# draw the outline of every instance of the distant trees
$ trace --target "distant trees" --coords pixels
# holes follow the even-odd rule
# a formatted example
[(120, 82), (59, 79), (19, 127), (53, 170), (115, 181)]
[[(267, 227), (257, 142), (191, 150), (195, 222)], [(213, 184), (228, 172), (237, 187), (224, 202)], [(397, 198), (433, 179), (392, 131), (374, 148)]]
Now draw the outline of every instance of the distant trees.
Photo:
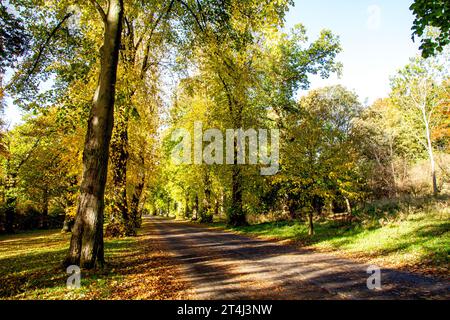
[(371, 106), (364, 110), (356, 121), (356, 127), (355, 131), (359, 144), (361, 154), (365, 168), (367, 180), (367, 185), (373, 196), (377, 198), (382, 197), (392, 198), (399, 195), (398, 184), (399, 177), (401, 174), (398, 162), (399, 158), (404, 159), (411, 159), (412, 153), (417, 152), (416, 143), (408, 143), (409, 130), (402, 121), (401, 113), (393, 104), (391, 99), (386, 98), (375, 101)]
[[(437, 164), (433, 165), (434, 151), (438, 149), (442, 152), (448, 145), (448, 83), (446, 71), (438, 62), (443, 60), (440, 56), (433, 60), (415, 59), (392, 79), (392, 92), (389, 98), (378, 100), (371, 107), (363, 108), (356, 95), (341, 86), (329, 87), (312, 91), (297, 103), (293, 98), (293, 92), (300, 86), (307, 86), (307, 78), (301, 78), (302, 73), (290, 68), (302, 66), (296, 57), (301, 57), (301, 51), (289, 51), (297, 46), (286, 34), (279, 43), (283, 50), (273, 44), (270, 50), (263, 46), (258, 53), (261, 61), (268, 61), (254, 80), (252, 94), (243, 111), (242, 123), (245, 128), (257, 125), (281, 128), (281, 145), (280, 172), (273, 177), (262, 177), (250, 166), (241, 167), (243, 191), (244, 217), (249, 213), (262, 214), (269, 212), (287, 212), (291, 218), (308, 218), (310, 234), (314, 233), (314, 217), (326, 212), (346, 212), (351, 214), (368, 199), (398, 197), (411, 192), (405, 185), (411, 167), (425, 157), (429, 158), (433, 194), (438, 192)], [(181, 213), (173, 208), (173, 202), (183, 205), (182, 214), (208, 221), (211, 214), (217, 214), (220, 210), (211, 210), (211, 205), (226, 208), (233, 213), (237, 213), (230, 203), (236, 203), (232, 196), (232, 166), (220, 165), (175, 166), (164, 164), (164, 184), (169, 193), (161, 193), (164, 197), (162, 210)], [(223, 130), (234, 123), (228, 118), (232, 111), (226, 108), (227, 92), (220, 77), (216, 83), (213, 76), (217, 71), (204, 55), (198, 61), (200, 67), (198, 73), (183, 80), (178, 88), (171, 112), (171, 123), (168, 136), (175, 128), (184, 128), (192, 132), (195, 121), (201, 121), (206, 126)], [(331, 58), (330, 64), (318, 65), (325, 72), (333, 70), (336, 66)], [(166, 140), (165, 145), (169, 152), (174, 144)], [(284, 61), (298, 62), (285, 66)], [(329, 50), (330, 58), (336, 50)], [(332, 42), (327, 42), (329, 49)]]
[(5, 203), (4, 208), (6, 212), (5, 229), (9, 232), (15, 231), (13, 227), (18, 220), (16, 207), (23, 207), (24, 203), (32, 203), (40, 212), (39, 226), (46, 229), (49, 215), (51, 209), (57, 209), (61, 212), (66, 212), (69, 218), (74, 219), (70, 215), (71, 206), (74, 206), (73, 196), (78, 190), (79, 169), (78, 162), (82, 155), (78, 151), (82, 143), (78, 132), (58, 123), (56, 115), (58, 111), (54, 108), (50, 108), (46, 115), (35, 118), (28, 117), (25, 123), (6, 133), (5, 138), (7, 145), (8, 156), (2, 162), (3, 176), (2, 193)]
[(441, 127), (445, 118), (439, 111), (440, 106), (445, 102), (443, 100), (446, 88), (442, 84), (443, 79), (450, 76), (444, 66), (438, 66), (434, 60), (425, 60), (420, 58), (416, 58), (393, 78), (392, 83), (392, 99), (396, 106), (401, 110), (403, 125), (408, 125), (414, 136), (412, 138), (422, 145), (424, 149), (427, 153), (430, 164), (430, 168), (433, 194), (437, 195), (439, 191), (436, 174), (436, 164), (434, 152), (435, 146), (433, 139), (436, 130)]
[[(295, 95), (298, 88), (307, 88), (309, 84), (308, 77), (312, 74), (319, 74), (323, 77), (340, 70), (340, 64), (334, 60), (340, 50), (339, 39), (328, 30), (324, 30), (316, 41), (308, 44), (305, 27), (298, 25), (288, 34), (272, 29), (266, 30), (258, 23), (259, 28), (253, 30), (252, 36), (239, 42), (235, 37), (220, 39), (219, 44), (214, 38), (207, 42), (205, 48), (192, 53), (191, 60), (195, 62), (196, 72), (181, 82), (174, 98), (171, 127), (169, 133), (178, 128), (183, 128), (193, 131), (194, 121), (201, 121), (206, 130), (212, 128), (222, 130), (225, 136), (225, 129), (237, 129), (282, 128), (287, 114), (297, 109)], [(258, 167), (242, 165), (236, 162), (228, 165), (198, 165), (187, 168), (167, 167), (174, 174), (173, 195), (182, 203), (198, 212), (200, 220), (207, 222), (222, 207), (227, 214), (227, 220), (230, 225), (242, 225), (246, 223), (246, 214), (262, 206), (259, 196), (266, 189), (263, 185), (270, 182), (270, 178), (261, 177)], [(237, 154), (237, 143), (234, 139), (234, 160)], [(244, 30), (252, 30), (250, 26)]]
[[(447, 54), (445, 53), (434, 58), (423, 59), (419, 57), (415, 58), (392, 78), (391, 83), (392, 90), (389, 98), (378, 100), (363, 112), (357, 123), (357, 132), (360, 137), (361, 146), (367, 169), (372, 172), (368, 176), (371, 193), (376, 197), (395, 197), (412, 191), (405, 185), (405, 181), (410, 179), (408, 170), (423, 159), (428, 159), (430, 176), (429, 184), (434, 195), (439, 194), (439, 186), (444, 183), (445, 168), (438, 165), (436, 154), (444, 155), (448, 147), (448, 108), (449, 98), (448, 80)], [(442, 175), (438, 177), (438, 168)]]
[(282, 170), (280, 176), (275, 179), (282, 187), (280, 191), (287, 196), (287, 201), (290, 211), (306, 214), (308, 218), (310, 235), (314, 234), (313, 223), (313, 214), (321, 214), (325, 205), (344, 201), (350, 207), (350, 202), (360, 198), (361, 184), (361, 177), (358, 172), (358, 152), (353, 130), (353, 122), (360, 114), (362, 107), (356, 95), (340, 86), (336, 86), (311, 91), (307, 96), (300, 99), (298, 112), (290, 114), (285, 121), (285, 133), (283, 137), (282, 161)]

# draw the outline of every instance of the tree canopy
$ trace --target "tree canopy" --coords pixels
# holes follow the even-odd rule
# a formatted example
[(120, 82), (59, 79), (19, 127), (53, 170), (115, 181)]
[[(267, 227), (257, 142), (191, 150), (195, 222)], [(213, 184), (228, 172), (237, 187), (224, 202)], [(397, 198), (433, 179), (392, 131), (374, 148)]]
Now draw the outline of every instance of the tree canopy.
[[(413, 40), (416, 36), (421, 37), (421, 49), (423, 53), (423, 57), (426, 58), (436, 54), (438, 52), (442, 52), (445, 47), (450, 43), (450, 5), (448, 1), (444, 0), (415, 0), (410, 9), (415, 16), (413, 27)], [(426, 33), (429, 27), (437, 28), (438, 32), (437, 36), (431, 36)]]

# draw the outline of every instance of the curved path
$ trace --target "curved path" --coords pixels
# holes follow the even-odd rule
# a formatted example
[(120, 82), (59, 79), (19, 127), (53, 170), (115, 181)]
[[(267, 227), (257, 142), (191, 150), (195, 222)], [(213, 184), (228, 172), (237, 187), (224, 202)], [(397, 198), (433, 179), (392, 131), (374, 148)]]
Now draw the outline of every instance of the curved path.
[(448, 299), (450, 295), (450, 283), (414, 274), (387, 269), (381, 269), (381, 290), (371, 290), (367, 289), (368, 266), (330, 254), (316, 252), (270, 241), (266, 241), (186, 223), (154, 218), (146, 218), (150, 224), (149, 232), (157, 232), (159, 239), (182, 267), (185, 280), (191, 283), (195, 299), (364, 299), (427, 299), (431, 298)]

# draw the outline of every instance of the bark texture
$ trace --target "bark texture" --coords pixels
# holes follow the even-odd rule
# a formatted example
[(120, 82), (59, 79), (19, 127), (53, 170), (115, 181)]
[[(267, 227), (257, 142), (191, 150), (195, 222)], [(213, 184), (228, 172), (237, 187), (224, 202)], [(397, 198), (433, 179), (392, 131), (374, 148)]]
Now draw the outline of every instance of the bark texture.
[[(139, 176), (139, 180), (135, 187), (131, 200), (130, 207), (130, 218), (135, 228), (139, 228), (141, 227), (142, 219), (142, 210), (140, 206), (140, 205), (143, 201), (142, 200), (142, 196), (144, 188), (145, 182), (145, 174), (143, 171)], [(144, 163), (144, 159), (142, 155), (141, 162), (142, 160), (142, 166)]]
[(116, 109), (115, 124), (111, 141), (111, 156), (110, 154), (112, 169), (112, 184), (113, 182), (112, 194), (111, 221), (107, 228), (106, 233), (110, 236), (116, 237), (123, 236), (132, 236), (136, 234), (134, 224), (129, 215), (127, 197), (127, 163), (129, 158), (128, 147), (128, 121), (127, 106), (121, 105)]
[(65, 265), (78, 265), (89, 270), (97, 265), (102, 266), (104, 261), (103, 246), (104, 193), (106, 184), (109, 149), (113, 125), (113, 119), (115, 96), (115, 89), (118, 60), (121, 38), (123, 11), (123, 0), (109, 0), (108, 8), (104, 18), (105, 29), (103, 46), (101, 50), (101, 66), (98, 87), (95, 94), (90, 114), (83, 155), (83, 173), (80, 191), (79, 203), (68, 256), (65, 261)]
[(232, 175), (232, 193), (231, 197), (232, 203), (229, 209), (228, 218), (228, 224), (232, 226), (242, 226), (247, 224), (246, 219), (245, 213), (243, 209), (243, 198), (242, 181), (241, 170), (238, 165), (234, 165)]

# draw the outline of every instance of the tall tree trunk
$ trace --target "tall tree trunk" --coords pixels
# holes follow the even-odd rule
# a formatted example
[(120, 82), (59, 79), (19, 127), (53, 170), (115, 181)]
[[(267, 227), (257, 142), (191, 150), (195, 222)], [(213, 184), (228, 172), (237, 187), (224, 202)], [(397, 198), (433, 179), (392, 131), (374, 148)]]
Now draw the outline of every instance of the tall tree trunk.
[(312, 211), (308, 213), (308, 232), (309, 236), (313, 236), (314, 234), (314, 230), (313, 217), (313, 213)]
[(345, 196), (345, 201), (346, 205), (347, 213), (350, 214), (352, 213), (352, 210), (350, 202), (348, 198), (346, 197)]
[(141, 216), (140, 203), (144, 187), (145, 181), (145, 174), (143, 173), (139, 175), (139, 180), (135, 187), (131, 200), (130, 207), (130, 220), (134, 223), (134, 227), (139, 228), (141, 225)]
[(127, 105), (121, 105), (116, 109), (115, 118), (115, 123), (111, 140), (111, 151), (110, 155), (112, 168), (112, 198), (111, 221), (107, 228), (107, 234), (114, 237), (125, 236), (131, 236), (136, 234), (134, 223), (130, 217), (128, 212), (127, 193), (127, 164), (129, 156), (128, 151), (128, 124)]
[(240, 167), (234, 164), (232, 174), (232, 192), (231, 199), (232, 203), (230, 208), (230, 212), (228, 214), (228, 224), (232, 226), (239, 226), (246, 225), (246, 219), (242, 203), (243, 199), (242, 192), (242, 179)]
[(167, 208), (166, 217), (169, 217), (170, 215), (170, 206), (171, 202), (169, 198), (167, 201)]
[(424, 121), (426, 132), (427, 146), (429, 157), (431, 173), (432, 185), (433, 191), (433, 195), (437, 195), (439, 191), (438, 189), (436, 173), (436, 168), (433, 150), (430, 128), (429, 124), (429, 120), (426, 114), (425, 108), (423, 106), (422, 111), (422, 113)]
[(15, 215), (16, 197), (14, 196), (7, 195), (6, 198), (5, 222), (5, 229), (6, 233), (14, 233), (14, 225)]
[(219, 216), (219, 214), (220, 204), (218, 199), (215, 199), (214, 214), (214, 216)]
[(189, 218), (191, 214), (191, 212), (189, 202), (189, 194), (187, 191), (185, 194), (185, 218)]
[(321, 215), (324, 204), (324, 199), (318, 196), (314, 196), (312, 202), (312, 210), (308, 213), (309, 235), (309, 236), (313, 236), (314, 234), (314, 226), (313, 219), (314, 213), (319, 216)]
[(195, 215), (194, 215), (192, 220), (198, 220), (199, 208), (199, 201), (198, 194), (195, 195), (194, 204), (194, 211)]
[(65, 261), (65, 265), (78, 265), (87, 269), (93, 268), (97, 264), (102, 266), (104, 261), (103, 248), (103, 224), (104, 194), (106, 181), (109, 152), (109, 146), (112, 132), (115, 95), (115, 87), (117, 74), (118, 58), (120, 48), (123, 12), (123, 0), (110, 0), (104, 20), (105, 29), (104, 34), (104, 42), (101, 52), (101, 66), (98, 87), (94, 97), (89, 119), (83, 155), (83, 173), (76, 219), (70, 244), (69, 253)]
[(43, 229), (47, 229), (48, 227), (48, 220), (49, 202), (49, 196), (48, 191), (46, 188), (44, 191), (43, 199), (43, 203), (42, 220), (41, 226)]
[(433, 190), (433, 195), (438, 195), (439, 191), (438, 187), (437, 180), (434, 155), (433, 156), (433, 152), (430, 148), (430, 156), (431, 170), (431, 174)]
[[(234, 164), (232, 171), (232, 185), (231, 192), (232, 190), (231, 199), (232, 203), (228, 213), (228, 224), (232, 226), (239, 226), (246, 225), (246, 218), (245, 213), (243, 209), (243, 201), (242, 178), (241, 169), (238, 164)], [(235, 137), (234, 142), (234, 158), (237, 159), (238, 149), (237, 139)], [(240, 111), (238, 114), (238, 120), (234, 122), (240, 125), (237, 127), (243, 127), (239, 124), (242, 124), (241, 113)]]
[(142, 197), (143, 191), (144, 189), (146, 176), (145, 167), (145, 155), (146, 143), (145, 141), (141, 147), (141, 151), (138, 156), (138, 171), (139, 169), (138, 177), (138, 181), (134, 189), (131, 200), (130, 207), (130, 219), (134, 224), (135, 228), (140, 228), (142, 223), (142, 210), (141, 203), (146, 201)]
[[(111, 236), (115, 237), (136, 235), (135, 224), (128, 209), (127, 196), (127, 165), (129, 158), (128, 148), (129, 148), (128, 128), (129, 120), (129, 112), (132, 102), (132, 98), (136, 90), (132, 84), (125, 80), (125, 85), (122, 89), (121, 94), (122, 98), (120, 103), (116, 103), (116, 108), (114, 116), (115, 120), (112, 136), (110, 154), (112, 169), (112, 197), (111, 220), (107, 227), (106, 233)], [(127, 26), (123, 36), (122, 41), (121, 61), (125, 69), (125, 77), (132, 73), (136, 58), (136, 53), (137, 49), (134, 44), (134, 32), (133, 21), (123, 24)], [(127, 17), (124, 17), (124, 21), (127, 21)]]
[(210, 223), (213, 221), (213, 217), (211, 199), (211, 183), (209, 173), (205, 167), (205, 173), (203, 177), (204, 183), (204, 192), (205, 196), (203, 202), (203, 206), (202, 211), (200, 215), (200, 222), (203, 223)]

